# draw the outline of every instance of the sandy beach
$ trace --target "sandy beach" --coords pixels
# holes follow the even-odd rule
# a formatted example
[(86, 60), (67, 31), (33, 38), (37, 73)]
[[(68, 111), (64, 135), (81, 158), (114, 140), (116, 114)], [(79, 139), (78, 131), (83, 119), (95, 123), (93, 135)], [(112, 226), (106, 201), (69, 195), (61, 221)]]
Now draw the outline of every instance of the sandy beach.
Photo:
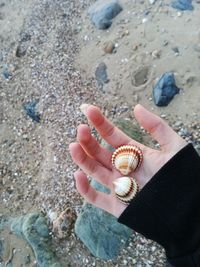
[[(56, 1), (48, 0), (0, 0), (0, 216), (1, 222), (7, 218), (19, 216), (38, 211), (42, 212), (48, 221), (54, 250), (62, 266), (104, 266), (113, 267), (134, 266), (138, 267), (149, 266), (160, 267), (165, 266), (165, 252), (160, 246), (136, 233), (133, 233), (128, 243), (115, 259), (106, 261), (94, 257), (74, 232), (74, 223), (82, 208), (83, 200), (76, 190), (73, 174), (77, 168), (69, 155), (68, 145), (76, 140), (76, 128), (81, 123), (87, 122), (79, 107), (84, 103), (96, 104), (112, 120), (122, 118), (137, 124), (132, 111), (134, 106), (139, 103), (163, 118), (186, 140), (193, 143), (196, 149), (200, 152), (200, 92), (199, 88), (200, 82), (199, 74), (200, 62), (200, 6), (199, 1), (193, 1), (194, 11), (179, 11), (171, 7), (171, 1), (156, 1), (152, 4), (148, 1), (120, 1), (123, 9), (113, 20), (111, 27), (106, 30), (99, 30), (92, 24), (88, 15), (88, 9), (95, 2), (88, 0), (79, 1), (61, 0)], [(0, 266), (33, 267), (38, 266), (33, 251), (27, 243), (7, 229), (0, 228)], [(157, 107), (153, 100), (152, 90), (159, 78), (166, 72), (173, 72), (180, 91), (166, 107)], [(61, 240), (52, 230), (52, 221), (68, 208), (70, 208), (71, 223)], [(95, 78), (95, 70), (102, 61), (106, 65), (108, 80), (100, 89)], [(26, 104), (33, 102), (37, 104), (38, 122), (30, 118), (24, 108)], [(114, 46), (111, 53), (105, 48), (110, 44)], [(158, 145), (154, 142), (148, 141), (153, 147)]]

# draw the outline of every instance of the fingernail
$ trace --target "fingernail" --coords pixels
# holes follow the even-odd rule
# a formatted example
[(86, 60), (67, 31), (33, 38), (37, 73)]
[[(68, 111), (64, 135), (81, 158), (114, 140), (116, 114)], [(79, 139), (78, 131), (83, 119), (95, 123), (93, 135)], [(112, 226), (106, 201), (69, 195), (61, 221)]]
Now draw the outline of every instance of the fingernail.
[(83, 103), (82, 105), (81, 103), (80, 109), (83, 114), (86, 115), (86, 112), (88, 108), (90, 105), (90, 104)]

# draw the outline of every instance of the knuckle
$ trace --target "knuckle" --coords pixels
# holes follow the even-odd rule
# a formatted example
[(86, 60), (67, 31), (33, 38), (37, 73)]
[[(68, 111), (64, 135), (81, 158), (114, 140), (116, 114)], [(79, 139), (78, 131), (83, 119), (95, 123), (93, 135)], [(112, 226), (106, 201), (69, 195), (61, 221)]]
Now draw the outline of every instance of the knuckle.
[(115, 126), (111, 125), (113, 126), (111, 126), (107, 129), (106, 130), (104, 136), (110, 137), (111, 136), (112, 136), (115, 130)]

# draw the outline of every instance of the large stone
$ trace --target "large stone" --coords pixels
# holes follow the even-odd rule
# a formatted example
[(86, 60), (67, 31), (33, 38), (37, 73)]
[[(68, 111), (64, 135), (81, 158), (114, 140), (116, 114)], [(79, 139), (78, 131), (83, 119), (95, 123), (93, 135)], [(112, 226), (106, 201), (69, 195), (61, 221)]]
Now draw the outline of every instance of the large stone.
[[(47, 267), (45, 266), (54, 267), (61, 267), (61, 264), (60, 264), (58, 259), (53, 251), (51, 247), (51, 236), (50, 236), (45, 217), (42, 214), (38, 213), (32, 213), (12, 219), (11, 228), (12, 232), (26, 240), (32, 248), (33, 250), (39, 267)], [(67, 264), (67, 262), (65, 266), (69, 266)]]
[(122, 10), (122, 8), (118, 2), (119, 1), (113, 0), (99, 0), (93, 4), (89, 9), (89, 15), (91, 20), (98, 29), (105, 29), (109, 28), (112, 24), (112, 22), (113, 18), (119, 14)]
[[(75, 231), (77, 235), (88, 248), (94, 256), (98, 257), (102, 259), (112, 259), (118, 255), (120, 250), (126, 243), (132, 232), (132, 230), (125, 226), (117, 222), (117, 219), (113, 216), (106, 212), (89, 204), (84, 203), (82, 213), (78, 217), (75, 224)], [(128, 135), (138, 141), (142, 141), (142, 137), (140, 129), (129, 121), (121, 119), (113, 122), (122, 130)], [(110, 193), (108, 189), (99, 183), (92, 179), (91, 184), (96, 190), (106, 193)], [(102, 141), (102, 145), (111, 151), (113, 150), (112, 146), (111, 146), (104, 141)]]
[(158, 106), (167, 106), (170, 102), (173, 99), (174, 95), (178, 94), (180, 89), (176, 86), (175, 82), (174, 75), (173, 73), (166, 73), (162, 75), (162, 76), (159, 80), (156, 85), (153, 89), (153, 91), (154, 103)]
[(75, 232), (88, 248), (94, 256), (98, 257), (102, 259), (107, 259), (105, 260), (111, 259), (117, 256), (122, 246), (126, 242), (130, 235), (132, 231), (125, 226), (118, 223), (115, 217), (100, 209), (93, 206), (89, 204), (85, 204), (83, 208), (83, 212), (79, 216), (76, 222), (75, 227)]

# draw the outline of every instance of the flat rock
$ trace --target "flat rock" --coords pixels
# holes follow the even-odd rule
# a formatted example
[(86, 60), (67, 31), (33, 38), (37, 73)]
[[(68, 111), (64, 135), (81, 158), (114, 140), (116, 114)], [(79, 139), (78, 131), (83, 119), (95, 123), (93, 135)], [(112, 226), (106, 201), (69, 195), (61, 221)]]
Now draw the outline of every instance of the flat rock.
[(164, 73), (157, 83), (153, 89), (153, 93), (154, 103), (158, 106), (167, 106), (170, 102), (173, 99), (174, 95), (178, 94), (180, 89), (176, 86), (175, 82), (174, 75), (173, 73)]
[(171, 5), (173, 8), (183, 11), (184, 10), (192, 10), (194, 9), (192, 5), (192, 0), (176, 0), (172, 2)]
[(91, 20), (98, 29), (105, 29), (109, 28), (112, 24), (112, 22), (113, 18), (117, 16), (122, 10), (122, 8), (118, 1), (114, 0), (97, 0), (89, 9), (89, 13), (88, 11)]
[[(102, 259), (112, 259), (117, 256), (124, 245), (128, 240), (132, 232), (132, 230), (125, 226), (117, 222), (117, 219), (113, 216), (106, 212), (89, 204), (85, 203), (83, 207), (82, 213), (78, 217), (75, 224), (75, 231), (77, 236), (78, 236), (91, 252), (93, 255)], [(138, 141), (142, 141), (142, 135), (140, 129), (134, 125), (130, 122), (122, 119), (120, 119), (113, 122), (128, 135)], [(106, 193), (110, 193), (108, 189), (99, 183), (92, 179), (91, 184), (96, 190)], [(104, 141), (100, 143), (105, 147), (111, 151), (114, 151), (113, 147), (108, 144)]]
[[(51, 247), (51, 237), (48, 230), (47, 223), (45, 218), (42, 214), (38, 213), (32, 213), (12, 219), (11, 227), (11, 231), (22, 238), (26, 240), (32, 248), (33, 250), (39, 267), (47, 267), (45, 266), (54, 267), (61, 267), (61, 265), (58, 260)], [(66, 262), (66, 266), (68, 266), (67, 264)]]
[(75, 231), (78, 236), (88, 248), (94, 256), (107, 260), (116, 257), (124, 243), (129, 237), (132, 231), (132, 230), (123, 225), (118, 223), (115, 217), (104, 211), (89, 204), (85, 204), (83, 208), (83, 212), (79, 216), (75, 225)]

